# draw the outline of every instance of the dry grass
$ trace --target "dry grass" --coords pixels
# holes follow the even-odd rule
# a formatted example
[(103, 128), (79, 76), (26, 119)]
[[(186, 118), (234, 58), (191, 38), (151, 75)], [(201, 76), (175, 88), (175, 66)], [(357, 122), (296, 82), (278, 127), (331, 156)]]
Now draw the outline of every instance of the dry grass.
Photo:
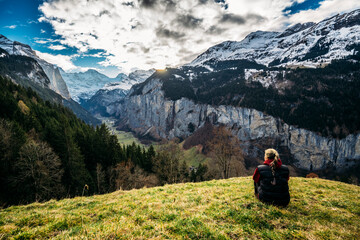
[(0, 211), (0, 239), (41, 239), (45, 238), (62, 239), (245, 239), (356, 239), (360, 234), (360, 187), (343, 183), (319, 179), (291, 178), (290, 185), (292, 199), (288, 207), (282, 208), (264, 204), (254, 199), (252, 181), (250, 177), (196, 183), (179, 184), (153, 188), (127, 191), (118, 191), (110, 194), (38, 203), (22, 206), (14, 206)]

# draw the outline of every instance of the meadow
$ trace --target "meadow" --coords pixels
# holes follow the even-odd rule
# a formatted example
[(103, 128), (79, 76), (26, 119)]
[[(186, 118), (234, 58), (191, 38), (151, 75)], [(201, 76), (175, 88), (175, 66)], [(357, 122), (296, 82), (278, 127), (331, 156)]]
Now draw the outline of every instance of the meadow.
[(109, 194), (79, 197), (57, 201), (53, 200), (43, 203), (37, 203), (21, 206), (14, 206), (0, 210), (0, 239), (158, 239), (357, 239), (360, 235), (360, 187), (355, 185), (321, 179), (291, 178), (289, 182), (290, 187), (291, 201), (287, 207), (278, 207), (264, 204), (255, 199), (253, 193), (253, 182), (250, 176), (223, 180), (216, 180), (198, 183), (188, 183), (171, 185), (127, 191), (120, 190)]

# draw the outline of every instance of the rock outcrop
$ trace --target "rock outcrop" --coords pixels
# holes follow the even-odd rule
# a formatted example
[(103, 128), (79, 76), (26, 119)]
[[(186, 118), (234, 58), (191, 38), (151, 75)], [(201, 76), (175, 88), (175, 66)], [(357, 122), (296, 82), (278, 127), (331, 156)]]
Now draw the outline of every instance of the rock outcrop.
[[(142, 90), (142, 94), (136, 95), (129, 95), (122, 103), (118, 105), (116, 115), (121, 119), (122, 127), (129, 129), (140, 135), (149, 135), (155, 138), (162, 138), (171, 139), (175, 137), (185, 138), (191, 135), (193, 131), (200, 128), (208, 121), (215, 125), (224, 124), (242, 141), (244, 147), (252, 145), (249, 143), (255, 141), (260, 141), (267, 138), (273, 139), (277, 139), (282, 147), (287, 147), (292, 156), (295, 160), (292, 164), (300, 169), (311, 170), (321, 170), (330, 167), (336, 167), (336, 169), (344, 169), (351, 166), (360, 161), (360, 134), (354, 135), (350, 135), (341, 140), (323, 137), (313, 132), (286, 124), (281, 119), (272, 117), (254, 109), (230, 106), (213, 106), (206, 104), (196, 104), (191, 100), (184, 98), (174, 101), (166, 99), (162, 87), (162, 82), (155, 78), (147, 82)], [(252, 154), (248, 148), (243, 150), (250, 155)]]
[(69, 91), (65, 82), (60, 73), (59, 68), (39, 58), (36, 59), (41, 66), (48, 77), (50, 81), (50, 89), (54, 91), (59, 94), (66, 99), (70, 99), (71, 97)]

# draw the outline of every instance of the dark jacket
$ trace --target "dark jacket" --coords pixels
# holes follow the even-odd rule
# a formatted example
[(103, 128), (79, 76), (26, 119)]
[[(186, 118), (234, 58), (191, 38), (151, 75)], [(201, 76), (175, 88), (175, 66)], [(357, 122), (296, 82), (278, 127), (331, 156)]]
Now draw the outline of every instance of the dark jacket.
[(275, 182), (271, 169), (269, 165), (259, 165), (258, 170), (260, 177), (259, 182), (255, 186), (258, 193), (259, 199), (263, 202), (270, 203), (276, 205), (286, 206), (290, 202), (290, 197), (288, 185), (289, 173), (289, 169), (283, 165), (275, 170)]

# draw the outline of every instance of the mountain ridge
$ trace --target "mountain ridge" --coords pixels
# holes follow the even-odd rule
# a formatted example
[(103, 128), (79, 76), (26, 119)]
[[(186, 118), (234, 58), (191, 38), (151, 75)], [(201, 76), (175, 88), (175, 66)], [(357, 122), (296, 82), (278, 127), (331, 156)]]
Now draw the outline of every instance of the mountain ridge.
[[(339, 14), (326, 19), (315, 24), (306, 24), (298, 31), (289, 31), (297, 25), (292, 26), (281, 33), (275, 32), (258, 31), (249, 34), (241, 42), (233, 41), (226, 41), (210, 48), (191, 62), (184, 66), (207, 66), (206, 62), (215, 59), (224, 61), (229, 60), (246, 59), (255, 61), (260, 64), (275, 66), (279, 65), (283, 66), (288, 65), (306, 65), (313, 67), (317, 65), (316, 57), (320, 57), (323, 62), (329, 63), (332, 59), (336, 59), (350, 55), (353, 48), (348, 50), (345, 48), (352, 44), (350, 39), (354, 38), (354, 44), (359, 44), (359, 39), (356, 38), (360, 28), (360, 8), (349, 13)], [(320, 48), (324, 46), (323, 54), (309, 57), (306, 54), (313, 48)], [(344, 30), (338, 31), (346, 24), (348, 32)], [(257, 44), (256, 39), (260, 44)]]
[(6, 51), (11, 55), (19, 55), (28, 57), (32, 58), (38, 62), (46, 74), (50, 81), (49, 88), (53, 90), (59, 94), (66, 99), (70, 99), (70, 95), (67, 86), (65, 82), (60, 74), (59, 69), (55, 65), (51, 64), (44, 60), (38, 57), (36, 53), (32, 49), (30, 46), (16, 41), (12, 41), (0, 34), (0, 47)]
[(12, 80), (12, 81), (25, 87), (29, 87), (36, 91), (45, 101), (49, 101), (64, 105), (68, 107), (79, 117), (86, 122), (95, 126), (96, 125), (100, 124), (100, 121), (92, 116), (82, 107), (71, 99), (65, 82), (60, 75), (59, 68), (39, 58), (29, 45), (19, 43), (15, 43), (2, 35), (0, 37), (0, 74)]

